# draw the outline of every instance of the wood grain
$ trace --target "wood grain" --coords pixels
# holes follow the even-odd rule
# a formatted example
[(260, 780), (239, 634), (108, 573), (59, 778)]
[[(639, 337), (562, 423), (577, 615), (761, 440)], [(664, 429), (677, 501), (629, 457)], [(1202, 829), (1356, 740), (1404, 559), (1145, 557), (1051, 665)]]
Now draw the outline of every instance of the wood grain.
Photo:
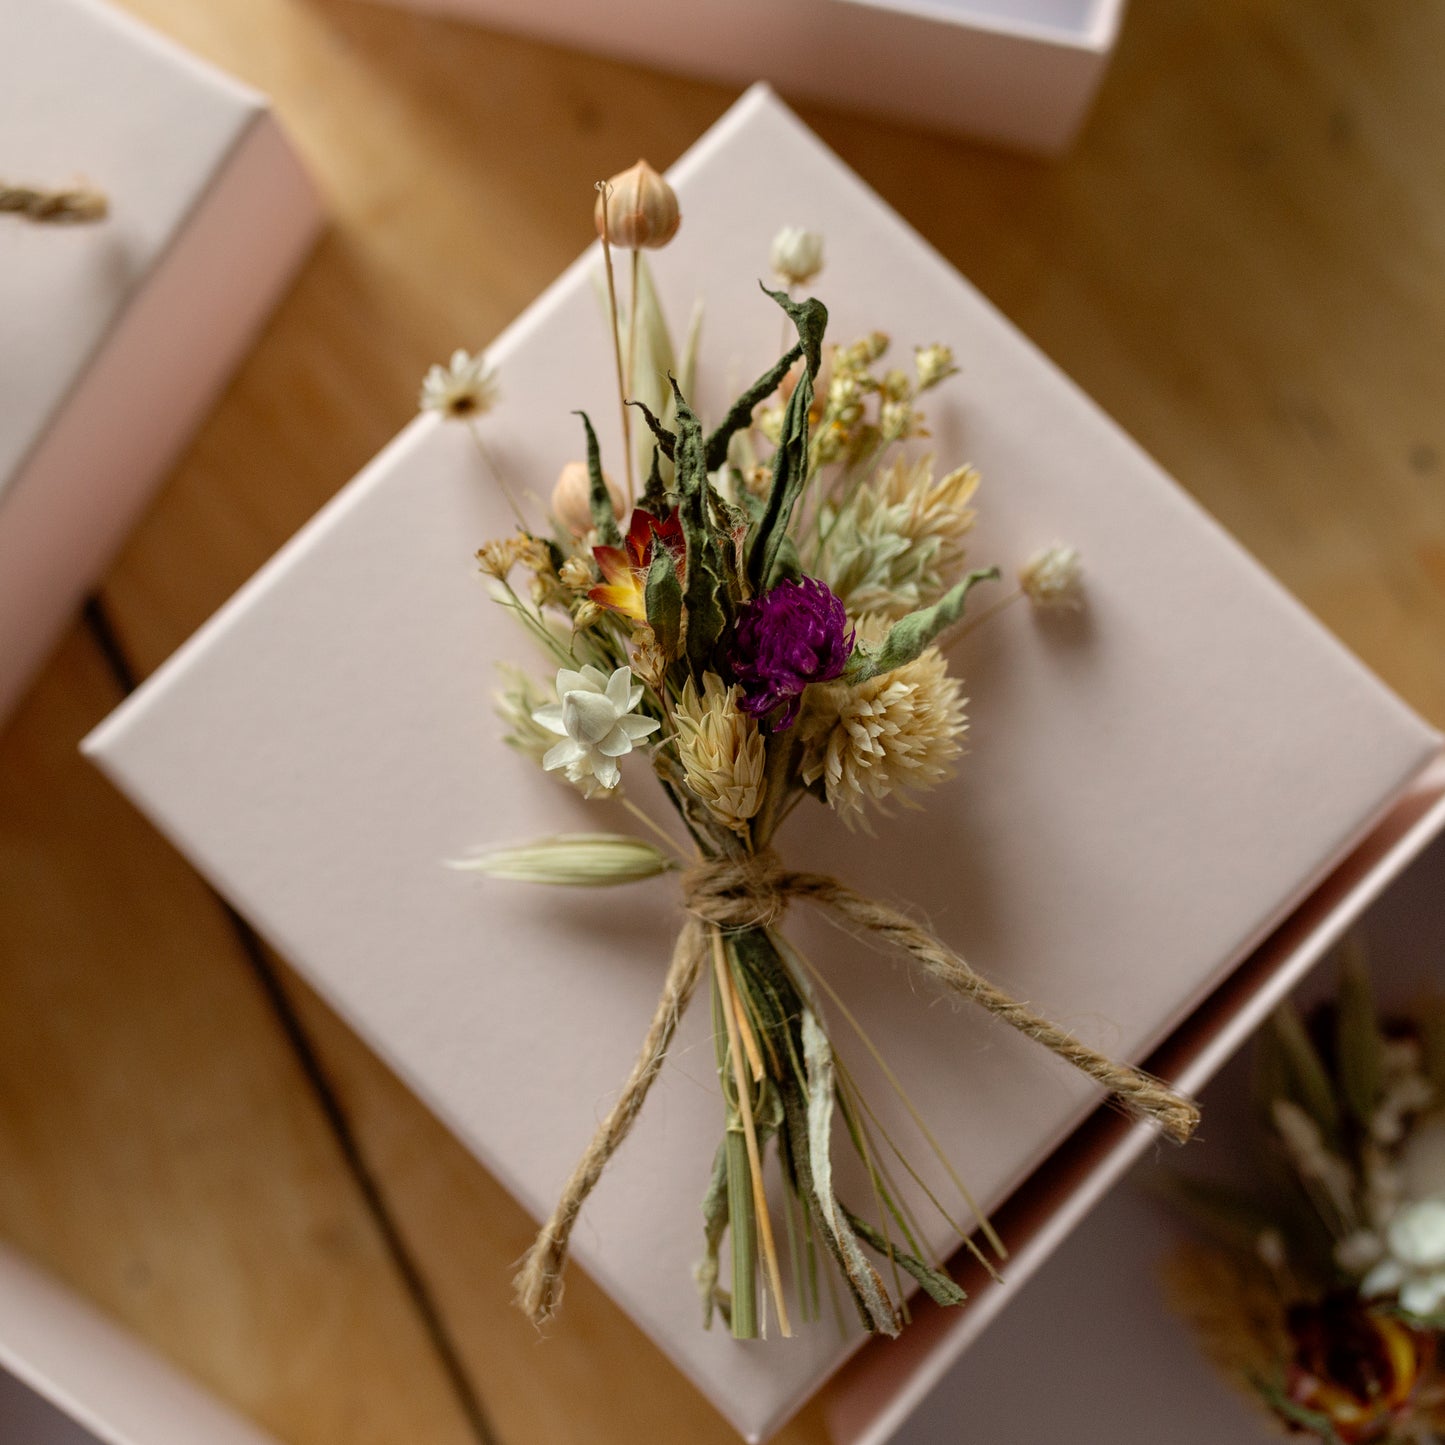
[[(728, 1429), (593, 1286), (574, 1277), (564, 1322), (544, 1344), (507, 1304), (508, 1268), (529, 1237), (526, 1217), (282, 964), (253, 958), (219, 904), (181, 861), (74, 753), (74, 743), (118, 696), (92, 631), (76, 625), (0, 744), (0, 1229), (293, 1445), (455, 1445), (478, 1438), (418, 1303), (418, 1285), (505, 1445), (731, 1439)], [(827, 141), (1111, 412), (1315, 611), (1424, 714), (1445, 724), (1445, 167), (1445, 93), (1438, 81), (1445, 8), (1438, 0), (1140, 0), (1081, 147), (1052, 167), (866, 119), (800, 108)], [(334, 223), (315, 258), (104, 585), (104, 603), (129, 664), (147, 673), (407, 420), (426, 364), (496, 334), (587, 242), (591, 182), (638, 156), (667, 164), (727, 106), (731, 93), (355, 0), (125, 0), (141, 17), (272, 94), (326, 194)], [(274, 979), (355, 1139), (349, 1156), (266, 988)], [(815, 1409), (782, 1437), (792, 1445), (826, 1439)]]

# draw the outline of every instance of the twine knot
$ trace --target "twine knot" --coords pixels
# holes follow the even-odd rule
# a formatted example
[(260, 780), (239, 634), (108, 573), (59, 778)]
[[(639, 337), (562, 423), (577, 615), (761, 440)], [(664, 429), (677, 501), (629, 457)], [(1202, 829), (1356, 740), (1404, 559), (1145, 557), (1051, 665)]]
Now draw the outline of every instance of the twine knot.
[(10, 183), (0, 180), (0, 213), (14, 213), (41, 224), (88, 224), (103, 220), (108, 215), (109, 205), (105, 195), (94, 188), (81, 184), (53, 189)]
[(770, 928), (780, 920), (796, 887), (798, 876), (785, 869), (771, 848), (739, 858), (702, 859), (685, 870), (681, 880), (685, 909), (696, 918), (728, 932)]

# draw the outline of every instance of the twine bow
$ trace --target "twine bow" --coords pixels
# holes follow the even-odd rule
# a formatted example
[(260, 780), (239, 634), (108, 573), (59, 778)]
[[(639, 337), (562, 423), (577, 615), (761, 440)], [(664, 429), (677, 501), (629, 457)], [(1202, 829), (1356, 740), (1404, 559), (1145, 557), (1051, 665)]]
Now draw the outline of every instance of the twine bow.
[(703, 859), (682, 873), (683, 899), (688, 915), (679, 934), (659, 999), (639, 1055), (619, 1096), (569, 1178), (554, 1211), (537, 1236), (513, 1281), (517, 1305), (539, 1326), (554, 1314), (562, 1297), (562, 1276), (572, 1230), (583, 1204), (631, 1128), (662, 1065), (681, 1017), (707, 966), (712, 934), (769, 928), (779, 921), (791, 901), (805, 901), (904, 953), (947, 988), (977, 1004), (1095, 1079), (1129, 1116), (1156, 1124), (1169, 1139), (1181, 1143), (1190, 1137), (1199, 1122), (1199, 1106), (1147, 1072), (1113, 1061), (991, 984), (933, 934), (897, 910), (865, 896), (828, 875), (786, 870), (771, 848), (743, 858)]

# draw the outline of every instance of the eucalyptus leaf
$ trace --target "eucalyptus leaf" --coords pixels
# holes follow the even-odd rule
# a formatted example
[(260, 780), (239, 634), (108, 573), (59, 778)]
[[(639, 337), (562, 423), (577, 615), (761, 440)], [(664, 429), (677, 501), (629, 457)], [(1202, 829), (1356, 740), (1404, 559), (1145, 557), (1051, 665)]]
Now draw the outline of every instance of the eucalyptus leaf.
[(598, 441), (589, 417), (585, 411), (577, 411), (585, 427), (587, 442), (587, 462), (589, 478), (589, 504), (594, 527), (602, 544), (614, 547), (620, 545), (622, 539), (613, 508), (613, 501), (602, 471)]
[(857, 684), (891, 671), (917, 658), (939, 634), (962, 618), (969, 591), (980, 582), (997, 580), (1000, 570), (996, 567), (970, 573), (935, 604), (909, 614), (894, 624), (880, 644), (875, 647), (858, 644), (842, 676), (846, 683)]

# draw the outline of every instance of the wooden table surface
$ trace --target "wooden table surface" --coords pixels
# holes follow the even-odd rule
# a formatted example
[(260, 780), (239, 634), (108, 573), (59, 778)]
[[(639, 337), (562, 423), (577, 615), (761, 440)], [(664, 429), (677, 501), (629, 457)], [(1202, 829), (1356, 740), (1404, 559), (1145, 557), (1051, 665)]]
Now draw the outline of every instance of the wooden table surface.
[[(425, 364), (496, 334), (589, 240), (591, 183), (642, 155), (666, 165), (726, 108), (734, 93), (354, 0), (125, 0), (138, 15), (271, 93), (327, 196), (332, 229), (104, 585), (100, 608), (74, 626), (0, 743), (0, 1231), (292, 1445), (439, 1445), (729, 1441), (731, 1432), (594, 1287), (574, 1275), (564, 1320), (545, 1343), (508, 1304), (509, 1266), (530, 1238), (529, 1220), (281, 963), (268, 957), (166, 843), (76, 754), (76, 740), (116, 702), (125, 675), (150, 671), (408, 419)], [(1423, 0), (1136, 0), (1096, 112), (1073, 157), (1053, 166), (809, 106), (800, 110), (827, 141), (1111, 412), (1313, 609), (1429, 719), (1445, 722), (1445, 163), (1445, 3)], [(817, 1406), (784, 1434), (789, 1445), (826, 1439)]]

